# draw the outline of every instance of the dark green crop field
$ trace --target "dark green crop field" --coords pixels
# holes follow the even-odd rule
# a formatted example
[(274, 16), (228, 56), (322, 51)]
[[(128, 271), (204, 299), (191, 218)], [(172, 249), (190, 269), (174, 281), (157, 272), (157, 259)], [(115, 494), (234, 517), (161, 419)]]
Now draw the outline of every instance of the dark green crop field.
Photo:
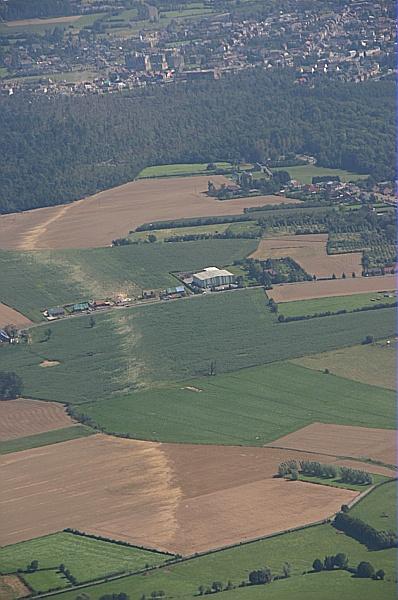
[(395, 396), (394, 392), (311, 370), (288, 363), (276, 363), (217, 376), (191, 380), (118, 397), (110, 402), (106, 400), (84, 405), (79, 409), (108, 431), (130, 435), (135, 438), (151, 439), (170, 442), (262, 445), (314, 422), (333, 423), (368, 427), (395, 428)]
[[(217, 373), (231, 372), (241, 368), (259, 365), (360, 343), (367, 334), (385, 338), (394, 332), (395, 326), (395, 309), (387, 309), (280, 324), (270, 311), (263, 291), (256, 289), (202, 296), (166, 303), (112, 311), (96, 316), (94, 327), (90, 327), (89, 317), (79, 317), (51, 324), (51, 337), (46, 341), (46, 326), (32, 329), (32, 343), (28, 345), (8, 346), (0, 349), (2, 369), (16, 371), (22, 376), (25, 385), (24, 394), (31, 397), (73, 403), (110, 399), (145, 386), (149, 387), (163, 381), (177, 381), (208, 374), (210, 363), (215, 361)], [(59, 365), (44, 369), (38, 366), (44, 359), (58, 361)]]
[(178, 243), (133, 245), (121, 247), (24, 253), (0, 251), (0, 301), (18, 310), (36, 322), (42, 318), (40, 311), (46, 308), (94, 298), (113, 297), (121, 292), (130, 295), (140, 294), (143, 288), (161, 288), (176, 285), (177, 281), (169, 272), (201, 269), (207, 266), (225, 266), (237, 259), (244, 258), (256, 249), (257, 240), (228, 239), (226, 240), (206, 240)]

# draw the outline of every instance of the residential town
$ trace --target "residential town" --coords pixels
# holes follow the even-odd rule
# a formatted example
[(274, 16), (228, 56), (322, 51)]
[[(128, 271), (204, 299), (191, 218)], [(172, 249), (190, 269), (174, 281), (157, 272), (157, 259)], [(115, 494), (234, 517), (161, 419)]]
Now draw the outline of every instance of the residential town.
[(222, 2), (208, 1), (181, 5), (180, 10), (165, 10), (143, 3), (127, 1), (111, 6), (99, 3), (95, 9), (105, 11), (47, 20), (32, 19), (32, 26), (19, 26), (17, 21), (0, 23), (0, 92), (9, 95), (25, 92), (44, 94), (83, 94), (115, 92), (150, 85), (163, 85), (178, 81), (187, 82), (199, 79), (214, 79), (255, 67), (268, 70), (290, 68), (295, 74), (297, 84), (313, 86), (318, 78), (358, 82), (370, 79), (394, 78), (396, 70), (395, 6), (391, 0), (370, 1), (364, 0), (331, 3), (323, 2), (323, 11), (317, 3), (311, 8), (303, 8), (304, 2), (284, 2), (290, 10), (280, 10), (280, 3), (266, 11), (258, 8), (258, 4), (238, 1)]

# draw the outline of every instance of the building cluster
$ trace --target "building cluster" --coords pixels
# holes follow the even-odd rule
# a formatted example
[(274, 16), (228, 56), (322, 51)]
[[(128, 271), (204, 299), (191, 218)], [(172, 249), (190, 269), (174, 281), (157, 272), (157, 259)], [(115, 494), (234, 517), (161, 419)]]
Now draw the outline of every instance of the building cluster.
[[(162, 20), (157, 12), (150, 13), (141, 30), (134, 29), (134, 22), (105, 16), (79, 30), (55, 28), (43, 34), (34, 33), (24, 36), (9, 33), (0, 35), (0, 68), (7, 69), (8, 75), (0, 83), (1, 92), (10, 95), (22, 90), (50, 94), (55, 93), (78, 94), (113, 92), (148, 85), (208, 78), (215, 78), (244, 69), (260, 67), (268, 70), (287, 67), (295, 71), (298, 83), (309, 83), (320, 76), (349, 81), (359, 81), (393, 75), (396, 68), (395, 6), (391, 0), (349, 0), (344, 4), (340, 3), (332, 10), (328, 3), (315, 3), (312, 9), (300, 2), (291, 4), (291, 10), (287, 12), (270, 8), (265, 17), (242, 17), (239, 12), (218, 12), (213, 9), (194, 18), (177, 18)], [(118, 29), (119, 23), (127, 28), (127, 32)]]

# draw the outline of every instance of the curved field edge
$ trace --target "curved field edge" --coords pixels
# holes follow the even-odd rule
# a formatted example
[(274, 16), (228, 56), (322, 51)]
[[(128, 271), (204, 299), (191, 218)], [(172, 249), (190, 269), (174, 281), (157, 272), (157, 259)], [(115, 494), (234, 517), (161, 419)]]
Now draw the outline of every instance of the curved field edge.
[[(110, 399), (143, 388), (171, 381), (178, 381), (208, 375), (211, 362), (219, 374), (257, 365), (280, 361), (360, 343), (367, 334), (387, 338), (395, 329), (395, 309), (382, 309), (368, 313), (355, 313), (281, 324), (269, 309), (267, 300), (262, 290), (256, 289), (194, 297), (179, 301), (143, 306), (97, 315), (95, 327), (90, 326), (89, 317), (74, 318), (51, 324), (52, 335), (47, 340), (43, 328), (32, 329), (32, 344), (1, 348), (1, 359), (4, 370), (13, 370), (22, 376), (25, 385), (24, 394), (34, 398), (54, 400), (70, 404)], [(56, 360), (61, 363), (54, 369), (38, 368), (42, 360)]]

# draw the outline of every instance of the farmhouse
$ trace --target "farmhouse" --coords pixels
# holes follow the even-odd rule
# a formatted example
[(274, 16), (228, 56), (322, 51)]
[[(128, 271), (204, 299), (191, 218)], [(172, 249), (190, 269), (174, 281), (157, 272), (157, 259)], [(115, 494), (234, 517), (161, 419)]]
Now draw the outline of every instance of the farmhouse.
[(203, 271), (193, 274), (192, 279), (193, 284), (200, 288), (205, 288), (214, 287), (222, 285), (228, 285), (233, 283), (235, 278), (233, 274), (226, 270), (215, 267), (206, 267)]
[(63, 308), (59, 307), (54, 307), (56, 308), (51, 308), (47, 309), (47, 315), (46, 315), (49, 320), (51, 320), (65, 316), (65, 311)]

